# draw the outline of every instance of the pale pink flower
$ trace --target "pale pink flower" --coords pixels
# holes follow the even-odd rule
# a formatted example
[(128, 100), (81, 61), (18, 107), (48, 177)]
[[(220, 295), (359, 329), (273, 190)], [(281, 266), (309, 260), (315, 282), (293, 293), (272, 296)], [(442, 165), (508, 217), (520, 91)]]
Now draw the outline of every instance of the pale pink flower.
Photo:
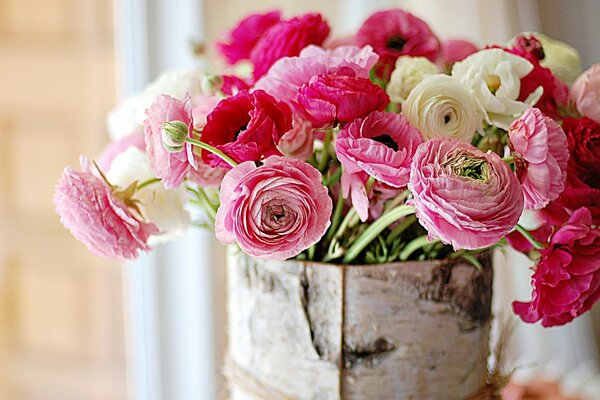
[(184, 180), (190, 168), (194, 168), (196, 163), (191, 145), (186, 143), (185, 147), (186, 151), (176, 152), (169, 152), (164, 148), (162, 138), (162, 129), (165, 122), (179, 121), (188, 126), (189, 136), (193, 131), (192, 107), (189, 95), (182, 101), (166, 95), (160, 95), (146, 112), (147, 118), (144, 122), (144, 133), (146, 145), (146, 151), (150, 158), (152, 168), (156, 177), (161, 179), (165, 188), (170, 189), (178, 187)]
[(410, 180), (408, 186), (413, 196), (411, 203), (421, 224), (426, 228), (431, 239), (438, 237), (445, 243), (452, 244), (455, 249), (478, 249), (495, 244), (517, 224), (523, 209), (523, 195), (521, 187), (516, 176), (502, 159), (493, 152), (484, 153), (469, 144), (451, 138), (434, 138), (420, 145), (413, 159)]
[(377, 219), (381, 214), (386, 201), (395, 198), (402, 190), (381, 182), (375, 181), (368, 192), (366, 187), (369, 176), (366, 172), (361, 170), (351, 173), (343, 172), (341, 179), (342, 194), (345, 198), (349, 199), (358, 216), (362, 222), (366, 222), (370, 218), (373, 220)]
[(226, 174), (222, 182), (220, 193), (221, 205), (217, 212), (215, 228), (217, 238), (224, 244), (231, 244), (237, 242), (241, 249), (250, 255), (258, 258), (282, 260), (295, 256), (319, 241), (329, 226), (332, 209), (332, 201), (328, 194), (328, 189), (321, 184), (322, 174), (309, 164), (302, 161), (273, 156), (265, 160), (263, 165), (257, 168), (254, 162), (248, 161), (240, 164)]
[(292, 129), (287, 132), (282, 136), (277, 144), (277, 147), (284, 156), (295, 159), (304, 160), (309, 158), (313, 151), (314, 137), (314, 130), (312, 126), (309, 122), (297, 119), (294, 119)]
[(363, 78), (369, 78), (369, 73), (372, 67), (377, 63), (378, 57), (370, 46), (365, 46), (361, 48), (354, 46), (343, 46), (330, 50), (325, 50), (320, 47), (312, 45), (306, 48), (296, 57), (286, 57), (279, 60), (272, 66), (267, 74), (257, 81), (254, 88), (264, 90), (280, 101), (290, 103), (296, 100), (298, 89), (315, 75), (328, 74), (334, 74), (345, 71), (352, 71), (355, 76)]
[(126, 199), (119, 198), (109, 185), (91, 172), (89, 162), (82, 157), (82, 171), (77, 171), (69, 167), (65, 169), (61, 178), (55, 189), (54, 204), (64, 226), (71, 231), (74, 237), (84, 243), (93, 254), (103, 257), (121, 261), (132, 260), (138, 257), (140, 251), (150, 251), (147, 241), (149, 236), (158, 233), (158, 228), (153, 224), (144, 222), (131, 208), (126, 205)]
[(144, 135), (140, 133), (134, 133), (107, 145), (96, 160), (99, 167), (102, 171), (107, 171), (110, 167), (114, 158), (126, 150), (130, 147), (135, 147), (143, 151), (145, 151)]
[(344, 174), (350, 174), (360, 171), (364, 171), (378, 180), (398, 188), (406, 185), (409, 179), (412, 158), (417, 148), (423, 141), (421, 134), (414, 128), (412, 128), (404, 117), (398, 114), (387, 112), (373, 112), (363, 119), (358, 119), (343, 128), (336, 139), (336, 151), (338, 158), (344, 167)]
[(600, 123), (600, 64), (595, 64), (581, 75), (576, 80), (571, 89), (571, 97), (575, 103), (577, 110), (583, 115), (593, 120), (598, 123)]
[(517, 175), (523, 187), (525, 201), (524, 206), (529, 209), (540, 209), (544, 207), (551, 201), (556, 199), (564, 189), (566, 178), (566, 172), (569, 153), (566, 136), (561, 127), (552, 119), (543, 115), (538, 108), (528, 108), (524, 114), (511, 125), (508, 132), (511, 150), (515, 162)]

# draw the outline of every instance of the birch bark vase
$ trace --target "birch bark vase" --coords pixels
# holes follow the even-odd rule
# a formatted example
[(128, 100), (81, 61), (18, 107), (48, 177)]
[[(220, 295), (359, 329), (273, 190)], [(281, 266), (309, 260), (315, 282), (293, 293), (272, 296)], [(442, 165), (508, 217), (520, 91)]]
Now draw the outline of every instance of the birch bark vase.
[(228, 311), (229, 361), (228, 367), (230, 398), (234, 400), (261, 399), (325, 400), (390, 399), (464, 399), (474, 394), (485, 385), (492, 289), (491, 254), (484, 254), (479, 258), (484, 267), (482, 271), (461, 260), (418, 261), (366, 266), (347, 266), (295, 261), (266, 261), (253, 259), (236, 248), (228, 250)]

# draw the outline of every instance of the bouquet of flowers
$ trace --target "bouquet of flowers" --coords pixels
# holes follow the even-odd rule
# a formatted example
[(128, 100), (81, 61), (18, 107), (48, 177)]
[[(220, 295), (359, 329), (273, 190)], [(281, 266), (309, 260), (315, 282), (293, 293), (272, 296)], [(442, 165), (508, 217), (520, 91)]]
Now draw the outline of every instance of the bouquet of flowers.
[[(476, 253), (508, 244), (536, 260), (531, 302), (514, 302), (514, 311), (526, 322), (542, 321), (543, 326), (563, 325), (591, 308), (600, 295), (600, 64), (583, 73), (575, 49), (538, 33), (522, 33), (506, 44), (480, 48), (463, 40), (441, 41), (424, 21), (402, 10), (387, 10), (370, 15), (353, 37), (330, 38), (330, 25), (317, 13), (284, 20), (278, 11), (244, 18), (216, 47), (229, 66), (220, 70), (167, 71), (141, 93), (118, 106), (108, 117), (109, 132), (114, 140), (94, 162), (82, 157), (81, 169), (66, 168), (57, 186), (54, 201), (63, 224), (96, 255), (129, 261), (156, 244), (180, 235), (191, 224), (213, 229), (221, 244), (236, 244), (252, 257), (279, 260), (291, 258), (345, 264), (368, 264), (461, 257), (477, 265)], [(518, 223), (526, 213), (532, 223), (526, 227)]]

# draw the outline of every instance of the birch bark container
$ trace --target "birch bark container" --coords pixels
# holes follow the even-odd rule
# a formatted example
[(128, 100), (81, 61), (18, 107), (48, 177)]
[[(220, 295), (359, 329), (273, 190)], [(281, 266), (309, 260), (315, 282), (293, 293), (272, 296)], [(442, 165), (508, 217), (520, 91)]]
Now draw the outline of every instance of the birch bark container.
[(492, 290), (491, 254), (484, 254), (479, 258), (484, 268), (480, 270), (463, 260), (418, 261), (366, 266), (348, 266), (296, 261), (267, 261), (253, 259), (236, 248), (228, 250), (228, 329), (229, 341), (227, 371), (231, 399), (314, 400), (465, 399), (485, 386)]

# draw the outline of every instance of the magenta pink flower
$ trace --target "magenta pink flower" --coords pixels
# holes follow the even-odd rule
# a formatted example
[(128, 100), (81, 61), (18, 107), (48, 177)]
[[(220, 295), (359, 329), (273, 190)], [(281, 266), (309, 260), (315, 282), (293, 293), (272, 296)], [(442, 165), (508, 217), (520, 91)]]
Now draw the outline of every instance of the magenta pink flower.
[(227, 39), (221, 42), (217, 43), (217, 48), (230, 64), (236, 64), (239, 60), (249, 59), (254, 47), (261, 37), (267, 30), (280, 21), (281, 15), (279, 11), (274, 11), (263, 14), (253, 14), (240, 21), (236, 27), (230, 32)]
[(389, 102), (389, 97), (380, 87), (372, 83), (369, 79), (343, 75), (317, 75), (310, 79), (308, 83), (299, 88), (296, 109), (298, 114), (312, 123), (314, 127), (321, 127), (330, 125), (336, 122), (351, 122), (357, 118), (365, 116), (373, 111), (383, 110)]
[(600, 124), (600, 64), (595, 64), (578, 77), (571, 90), (571, 97), (575, 103), (576, 108), (582, 115), (591, 119)]
[(366, 172), (376, 179), (394, 187), (398, 188), (406, 185), (409, 179), (412, 158), (417, 148), (423, 141), (421, 134), (409, 125), (408, 121), (402, 115), (386, 112), (373, 112), (363, 119), (358, 119), (343, 128), (338, 135), (336, 142), (336, 151), (338, 158), (344, 167), (344, 174), (350, 174), (360, 171)]
[(413, 196), (412, 204), (421, 224), (427, 229), (431, 238), (438, 237), (445, 243), (452, 244), (455, 249), (478, 249), (495, 244), (517, 224), (523, 209), (523, 193), (517, 178), (508, 166), (499, 156), (492, 152), (485, 153), (466, 143), (451, 138), (434, 138), (420, 145), (413, 158), (410, 180), (408, 186)]
[(395, 9), (373, 13), (363, 24), (356, 35), (356, 44), (362, 46), (367, 44), (372, 46), (377, 54), (381, 57), (380, 61), (384, 64), (392, 67), (399, 56), (406, 55), (427, 57), (430, 61), (435, 62), (438, 56), (440, 48), (439, 40), (424, 21), (403, 10)]
[(77, 171), (67, 166), (55, 190), (54, 204), (64, 226), (71, 231), (74, 237), (84, 243), (93, 254), (103, 257), (121, 261), (137, 259), (140, 250), (149, 252), (150, 248), (147, 243), (149, 236), (160, 232), (154, 224), (144, 222), (126, 203), (130, 200), (119, 197), (109, 185), (91, 172), (89, 162), (82, 157), (82, 171)]
[(440, 58), (442, 62), (446, 65), (450, 66), (456, 62), (461, 61), (470, 55), (473, 54), (479, 50), (477, 46), (470, 42), (465, 40), (445, 40), (441, 42), (441, 49)]
[(311, 13), (302, 16), (279, 22), (266, 31), (261, 37), (253, 48), (249, 58), (254, 66), (253, 77), (257, 79), (264, 75), (275, 62), (284, 57), (297, 56), (306, 47), (312, 44), (317, 45), (321, 45), (330, 33), (330, 27), (320, 14)]
[(196, 167), (192, 146), (188, 144), (185, 145), (186, 151), (171, 153), (164, 148), (162, 140), (162, 127), (165, 122), (179, 121), (188, 126), (189, 135), (191, 136), (193, 132), (192, 107), (189, 96), (182, 101), (166, 95), (160, 95), (146, 112), (147, 118), (144, 122), (144, 134), (146, 145), (146, 151), (149, 156), (152, 169), (156, 177), (161, 179), (165, 188), (170, 189), (178, 187), (184, 180), (190, 168)]
[(319, 241), (330, 224), (332, 201), (328, 194), (328, 189), (321, 184), (322, 174), (309, 164), (302, 161), (273, 156), (265, 160), (262, 166), (258, 167), (252, 162), (245, 162), (228, 172), (222, 182), (220, 194), (221, 204), (216, 217), (216, 237), (224, 244), (231, 244), (237, 242), (241, 249), (250, 255), (258, 258), (282, 260), (295, 256)]
[(566, 173), (569, 156), (566, 136), (561, 127), (552, 119), (543, 115), (538, 108), (528, 108), (521, 117), (513, 122), (508, 131), (510, 148), (515, 162), (517, 175), (523, 187), (525, 201), (524, 206), (529, 209), (540, 209), (544, 207), (551, 201), (556, 199), (564, 189), (567, 173)]
[[(222, 100), (208, 116), (206, 125), (203, 130), (201, 136), (202, 141), (220, 150), (237, 162), (252, 161), (259, 161), (272, 155), (280, 155), (277, 145), (283, 135), (292, 128), (292, 111), (286, 103), (276, 101), (273, 97), (260, 89), (250, 93), (243, 91), (233, 96)], [(211, 167), (218, 167), (231, 168), (226, 162), (212, 153), (202, 152), (202, 160)]]
[(266, 75), (256, 82), (255, 88), (264, 90), (280, 101), (284, 101), (290, 104), (296, 100), (299, 88), (316, 75), (344, 73), (348, 75), (352, 71), (356, 77), (369, 78), (370, 69), (376, 64), (379, 57), (375, 54), (369, 45), (362, 48), (354, 46), (344, 46), (329, 51), (312, 45), (305, 48), (298, 57), (286, 57), (279, 60), (274, 64)]
[(514, 312), (520, 316), (523, 321), (533, 323), (541, 319), (543, 326), (547, 327), (566, 324), (590, 309), (594, 303), (600, 299), (600, 230), (592, 227), (592, 219), (588, 208), (580, 208), (574, 212), (566, 224), (561, 227), (551, 238), (548, 247), (540, 251), (541, 257), (536, 265), (532, 280), (533, 292), (531, 301), (527, 303), (523, 302), (513, 302)]

